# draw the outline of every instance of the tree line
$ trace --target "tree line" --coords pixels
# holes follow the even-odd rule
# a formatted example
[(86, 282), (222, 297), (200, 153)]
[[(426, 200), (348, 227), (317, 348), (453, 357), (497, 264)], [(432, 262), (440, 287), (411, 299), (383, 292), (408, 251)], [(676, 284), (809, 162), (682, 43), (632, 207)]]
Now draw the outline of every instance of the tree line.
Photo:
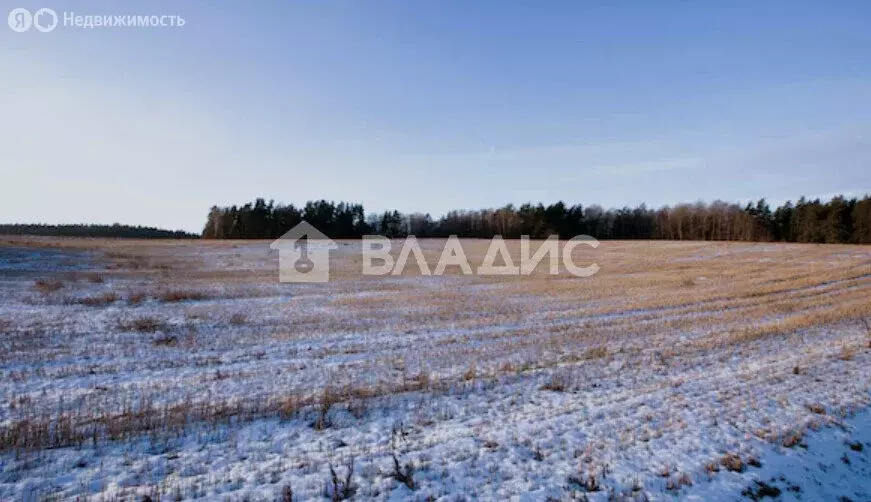
[(682, 240), (769, 241), (814, 243), (871, 243), (871, 198), (867, 195), (860, 199), (837, 196), (827, 201), (800, 199), (794, 203), (789, 201), (773, 209), (764, 199), (743, 205), (721, 201), (649, 208), (643, 204), (635, 208), (605, 209), (598, 205), (567, 204), (560, 202), (548, 205), (527, 203), (517, 206), (510, 204), (500, 208), (473, 210), (454, 210), (437, 219), (426, 213), (402, 213), (396, 210), (365, 214), (362, 204), (321, 200), (308, 202), (303, 206), (278, 204), (259, 198), (242, 206), (211, 207), (202, 236), (211, 239), (276, 239), (304, 219), (332, 239), (353, 239), (370, 233), (398, 239), (410, 235), (418, 237), (446, 237), (452, 235), (469, 238), (489, 238), (498, 235), (508, 238), (518, 238), (523, 235), (541, 239), (555, 234), (562, 238), (589, 235), (599, 239), (659, 239)]
[(0, 224), (0, 235), (22, 235), (45, 236), (76, 237), (116, 238), (167, 239), (176, 239), (199, 238), (199, 235), (179, 230), (168, 230), (150, 227), (123, 225), (117, 223), (112, 225), (78, 224), (63, 224), (59, 225), (37, 224)]

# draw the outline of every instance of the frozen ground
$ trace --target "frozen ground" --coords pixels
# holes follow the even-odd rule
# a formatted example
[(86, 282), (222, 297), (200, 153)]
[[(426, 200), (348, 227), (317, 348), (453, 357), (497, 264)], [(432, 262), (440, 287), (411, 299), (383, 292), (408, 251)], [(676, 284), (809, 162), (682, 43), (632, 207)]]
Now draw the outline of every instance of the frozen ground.
[[(871, 334), (863, 319), (871, 317), (871, 256), (867, 247), (643, 242), (605, 243), (585, 258), (598, 263), (602, 272), (589, 279), (538, 274), (528, 277), (417, 277), (410, 265), (403, 276), (360, 278), (359, 244), (346, 241), (334, 254), (331, 283), (315, 285), (278, 284), (276, 254), (264, 243), (202, 243), (19, 239), (0, 249), (0, 500), (138, 499), (279, 500), (291, 490), (295, 501), (345, 495), (355, 499), (428, 500), (665, 499), (730, 500), (775, 496), (805, 500), (869, 500), (868, 472)], [(465, 244), (474, 267), (487, 246), (471, 240)], [(440, 242), (424, 243), (431, 267), (437, 260)]]

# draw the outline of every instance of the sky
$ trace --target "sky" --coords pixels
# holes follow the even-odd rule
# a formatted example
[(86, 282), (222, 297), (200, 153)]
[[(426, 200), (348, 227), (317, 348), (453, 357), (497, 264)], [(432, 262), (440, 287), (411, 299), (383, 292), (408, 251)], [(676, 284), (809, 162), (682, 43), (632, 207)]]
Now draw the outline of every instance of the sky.
[[(14, 8), (53, 8), (61, 19), (55, 31), (18, 33), (0, 24), (0, 222), (121, 223), (200, 231), (210, 206), (240, 204), (258, 197), (296, 204), (318, 198), (362, 202), (368, 212), (396, 209), (440, 215), (451, 209), (474, 209), (531, 201), (594, 204), (610, 207), (722, 200), (744, 202), (764, 197), (774, 204), (799, 197), (862, 196), (871, 190), (871, 1), (494, 1), (414, 0), (197, 2), (187, 1), (1, 0), (4, 16)], [(185, 19), (184, 27), (64, 27), (63, 15), (176, 15)]]

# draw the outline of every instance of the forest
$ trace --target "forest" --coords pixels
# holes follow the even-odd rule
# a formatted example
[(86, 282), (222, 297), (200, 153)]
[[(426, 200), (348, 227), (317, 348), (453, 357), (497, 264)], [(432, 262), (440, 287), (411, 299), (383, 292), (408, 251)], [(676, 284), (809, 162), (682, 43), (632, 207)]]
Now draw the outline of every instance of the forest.
[(127, 238), (181, 239), (186, 238), (198, 238), (198, 235), (178, 230), (167, 230), (151, 227), (123, 225), (117, 223), (112, 225), (76, 224), (51, 225), (45, 224), (0, 224), (0, 235), (26, 235), (72, 237)]
[(589, 235), (599, 239), (657, 239), (680, 240), (767, 241), (812, 243), (871, 243), (871, 197), (865, 195), (862, 199), (837, 196), (827, 201), (800, 199), (794, 203), (789, 201), (772, 209), (765, 199), (744, 205), (721, 201), (649, 208), (643, 204), (635, 208), (605, 209), (598, 205), (587, 206), (558, 202), (548, 205), (527, 203), (517, 206), (510, 204), (500, 208), (473, 210), (454, 210), (437, 219), (425, 213), (402, 213), (396, 210), (366, 214), (362, 204), (322, 200), (310, 201), (301, 206), (268, 202), (261, 198), (241, 206), (211, 207), (202, 235), (206, 239), (275, 239), (304, 219), (332, 239), (354, 239), (370, 233), (398, 239), (410, 235), (418, 237), (445, 237), (452, 235), (468, 238), (490, 238), (498, 234), (507, 239), (526, 235), (536, 239), (554, 235), (567, 239), (577, 235)]

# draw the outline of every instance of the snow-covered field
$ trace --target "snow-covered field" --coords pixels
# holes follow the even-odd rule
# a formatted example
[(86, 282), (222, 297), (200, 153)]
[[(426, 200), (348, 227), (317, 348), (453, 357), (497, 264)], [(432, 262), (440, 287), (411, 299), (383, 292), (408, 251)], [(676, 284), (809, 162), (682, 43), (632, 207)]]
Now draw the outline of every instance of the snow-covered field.
[[(547, 276), (545, 267), (528, 277), (471, 277), (452, 270), (444, 277), (420, 277), (411, 263), (402, 276), (360, 277), (359, 243), (343, 241), (333, 254), (331, 283), (279, 284), (276, 255), (265, 242), (163, 242), (20, 238), (0, 238), (0, 500), (288, 500), (335, 498), (395, 500), (672, 500), (729, 500), (774, 497), (801, 500), (871, 500), (871, 365), (871, 263), (869, 247), (732, 243), (605, 242), (582, 256), (602, 268), (595, 277)], [(487, 242), (463, 242), (473, 267), (481, 262)], [(442, 241), (422, 241), (431, 268), (438, 259)]]

